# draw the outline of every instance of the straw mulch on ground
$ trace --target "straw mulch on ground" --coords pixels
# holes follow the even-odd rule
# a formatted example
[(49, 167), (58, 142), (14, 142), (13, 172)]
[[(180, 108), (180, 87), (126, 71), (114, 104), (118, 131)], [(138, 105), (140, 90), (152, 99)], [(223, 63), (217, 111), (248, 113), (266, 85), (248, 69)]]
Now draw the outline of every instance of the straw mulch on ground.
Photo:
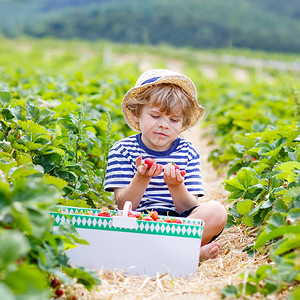
[[(197, 273), (188, 278), (173, 278), (166, 274), (159, 274), (155, 277), (141, 276), (132, 276), (125, 273), (108, 270), (97, 270), (102, 284), (91, 292), (86, 291), (81, 285), (76, 285), (72, 288), (75, 292), (78, 298), (83, 300), (100, 299), (207, 299), (212, 300), (217, 299), (221, 299), (220, 289), (228, 284), (237, 284), (243, 282), (239, 276), (243, 271), (255, 269), (258, 265), (268, 262), (268, 257), (258, 254), (253, 257), (248, 256), (244, 248), (254, 242), (258, 228), (250, 230), (246, 228), (238, 227), (233, 227), (224, 230), (222, 234), (217, 240), (221, 246), (219, 258), (212, 260), (200, 261)], [(222, 172), (215, 170), (207, 160), (209, 154), (213, 147), (208, 138), (204, 134), (200, 127), (196, 126), (186, 133), (186, 138), (192, 141), (199, 150), (201, 154), (201, 168), (203, 176), (203, 183), (206, 196), (200, 201), (216, 200), (221, 202), (224, 206), (228, 208), (227, 198), (228, 194), (223, 188), (222, 183), (226, 178), (226, 171)]]

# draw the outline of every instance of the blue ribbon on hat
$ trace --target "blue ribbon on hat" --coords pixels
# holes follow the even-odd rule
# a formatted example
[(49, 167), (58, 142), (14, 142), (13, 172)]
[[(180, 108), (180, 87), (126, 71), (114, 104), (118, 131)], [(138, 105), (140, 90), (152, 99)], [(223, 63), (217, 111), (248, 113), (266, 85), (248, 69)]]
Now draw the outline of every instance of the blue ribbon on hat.
[(158, 79), (162, 77), (160, 76), (156, 77), (155, 77), (148, 79), (142, 83), (140, 84), (143, 85), (149, 83), (154, 82)]

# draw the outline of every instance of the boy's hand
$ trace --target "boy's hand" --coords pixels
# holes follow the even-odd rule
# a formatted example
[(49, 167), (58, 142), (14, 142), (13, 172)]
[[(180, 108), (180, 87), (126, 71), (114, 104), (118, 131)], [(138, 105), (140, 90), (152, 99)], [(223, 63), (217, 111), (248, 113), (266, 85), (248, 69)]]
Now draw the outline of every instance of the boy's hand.
[(142, 156), (139, 156), (136, 160), (136, 165), (138, 174), (147, 177), (155, 177), (159, 175), (162, 171), (163, 170), (163, 166), (161, 164), (157, 164), (155, 160), (153, 160), (153, 162), (150, 168), (149, 169), (149, 165), (145, 163), (142, 163)]
[(164, 173), (164, 181), (165, 181), (167, 185), (178, 185), (182, 183), (183, 183), (184, 179), (185, 171), (180, 171), (180, 169), (175, 165), (171, 163), (169, 163), (165, 166)]

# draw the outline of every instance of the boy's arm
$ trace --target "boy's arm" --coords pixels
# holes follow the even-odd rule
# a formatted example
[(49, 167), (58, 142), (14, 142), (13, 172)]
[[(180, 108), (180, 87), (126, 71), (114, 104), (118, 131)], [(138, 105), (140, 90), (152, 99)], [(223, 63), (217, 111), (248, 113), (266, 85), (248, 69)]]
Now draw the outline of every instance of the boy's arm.
[(141, 200), (150, 181), (151, 177), (156, 177), (162, 172), (163, 166), (159, 164), (154, 163), (149, 170), (147, 169), (147, 165), (142, 163), (142, 158), (141, 156), (136, 159), (137, 172), (128, 186), (123, 188), (114, 188), (114, 194), (116, 203), (119, 209), (123, 209), (124, 205), (126, 201), (132, 201), (132, 210), (136, 210)]
[(192, 195), (187, 189), (184, 183), (184, 178), (180, 173), (180, 171), (175, 169), (174, 165), (170, 164), (169, 164), (165, 166), (164, 175), (164, 179), (167, 185), (173, 200), (175, 206), (177, 211), (179, 214), (186, 210), (191, 208), (194, 206), (198, 205), (198, 198), (196, 195)]

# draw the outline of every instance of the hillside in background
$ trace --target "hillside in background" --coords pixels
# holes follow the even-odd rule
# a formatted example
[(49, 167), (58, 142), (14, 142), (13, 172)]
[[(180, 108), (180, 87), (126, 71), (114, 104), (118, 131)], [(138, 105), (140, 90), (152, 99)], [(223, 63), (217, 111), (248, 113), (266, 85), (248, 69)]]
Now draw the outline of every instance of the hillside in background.
[(244, 48), (296, 53), (300, 51), (300, 2), (295, 0), (243, 0), (212, 0), (208, 1), (200, 0), (181, 1), (177, 0), (100, 0), (25, 0), (21, 1), (0, 1), (0, 30), (6, 37), (17, 37), (24, 34), (36, 37), (81, 38), (90, 40), (103, 39), (126, 43), (169, 44), (179, 47), (188, 46), (199, 48)]

